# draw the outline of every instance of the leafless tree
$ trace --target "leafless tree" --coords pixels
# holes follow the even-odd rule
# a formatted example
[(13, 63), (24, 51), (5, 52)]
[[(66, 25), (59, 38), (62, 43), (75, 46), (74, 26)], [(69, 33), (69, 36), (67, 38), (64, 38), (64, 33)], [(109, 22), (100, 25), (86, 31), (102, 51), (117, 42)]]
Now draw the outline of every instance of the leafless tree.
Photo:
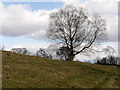
[(57, 51), (56, 49), (56, 54), (58, 58), (56, 59), (63, 60), (67, 60), (68, 62), (69, 57), (69, 53), (70, 53), (68, 48), (66, 47), (60, 47)]
[(77, 7), (77, 8), (72, 5), (67, 5), (67, 6), (55, 12), (52, 12), (50, 15), (50, 20), (48, 33), (48, 37), (53, 40), (57, 43), (62, 43), (64, 47), (66, 47), (68, 48), (70, 53), (69, 52), (69, 56), (68, 60), (72, 62), (75, 56), (76, 55), (81, 53), (92, 46), (93, 45), (99, 43), (103, 40), (105, 39), (106, 33), (106, 25), (104, 20), (99, 16), (95, 16), (92, 18), (88, 16), (88, 15), (83, 8)]
[(25, 55), (29, 55), (29, 53), (27, 49), (25, 48), (12, 48), (11, 51), (15, 53), (24, 54)]
[(45, 49), (39, 48), (41, 49), (37, 50), (37, 52), (35, 54), (36, 57), (39, 57), (50, 58), (52, 59), (52, 56), (48, 54), (47, 53)]

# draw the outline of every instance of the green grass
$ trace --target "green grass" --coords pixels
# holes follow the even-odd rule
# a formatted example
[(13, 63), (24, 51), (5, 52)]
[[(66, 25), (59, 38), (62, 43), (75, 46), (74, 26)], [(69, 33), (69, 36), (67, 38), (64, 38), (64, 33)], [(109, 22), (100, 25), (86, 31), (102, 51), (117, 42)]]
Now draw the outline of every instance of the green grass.
[[(23, 55), (5, 51), (4, 50), (2, 55), (3, 69), (2, 67), (3, 71), (2, 77), (3, 83), (2, 81), (3, 88), (119, 88), (120, 82), (119, 84), (120, 79), (117, 73), (117, 68), (114, 66), (107, 66), (92, 64), (80, 62), (74, 62), (76, 61), (71, 62), (59, 60), (55, 60), (44, 58), (39, 58), (32, 56)], [(9, 57), (7, 54), (8, 52), (10, 55)]]

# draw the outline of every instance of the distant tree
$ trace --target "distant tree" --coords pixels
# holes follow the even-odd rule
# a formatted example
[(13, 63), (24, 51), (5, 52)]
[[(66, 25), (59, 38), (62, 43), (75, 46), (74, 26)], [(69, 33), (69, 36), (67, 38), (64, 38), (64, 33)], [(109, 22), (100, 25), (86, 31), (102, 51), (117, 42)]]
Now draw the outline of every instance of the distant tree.
[(24, 54), (25, 55), (29, 55), (29, 53), (27, 49), (25, 48), (12, 48), (11, 51), (15, 53)]
[(66, 47), (60, 47), (56, 52), (57, 58), (58, 56), (60, 60), (67, 60), (68, 62), (70, 52), (68, 48)]
[(101, 19), (101, 17), (96, 16), (92, 19), (90, 18), (83, 8), (77, 7), (79, 8), (76, 8), (72, 5), (67, 5), (67, 6), (55, 12), (52, 12), (50, 15), (50, 22), (49, 26), (48, 35), (50, 39), (55, 40), (56, 43), (60, 43), (69, 50), (68, 56), (67, 60), (69, 61), (73, 61), (73, 60), (76, 55), (81, 53), (92, 46), (93, 45), (99, 43), (103, 40), (105, 39), (106, 33), (106, 27), (105, 20)]
[(37, 50), (36, 55), (38, 57), (44, 57), (45, 55), (45, 50), (40, 48), (41, 49)]
[(97, 59), (97, 60), (96, 64), (109, 65), (119, 65), (120, 59), (120, 58), (112, 56), (108, 56), (110, 57), (104, 57), (100, 59)]
[(37, 51), (35, 55), (37, 57), (51, 58), (52, 60), (52, 56), (46, 53), (48, 52), (44, 51), (46, 50), (41, 48), (38, 50)]
[(117, 57), (117, 62), (118, 60), (117, 65), (119, 65), (120, 67), (120, 57)]
[(118, 63), (117, 58), (118, 57), (111, 56), (108, 57), (108, 58), (111, 65), (117, 65), (117, 61)]
[(105, 56), (102, 60), (102, 64), (105, 64), (103, 65), (107, 64), (107, 58)]

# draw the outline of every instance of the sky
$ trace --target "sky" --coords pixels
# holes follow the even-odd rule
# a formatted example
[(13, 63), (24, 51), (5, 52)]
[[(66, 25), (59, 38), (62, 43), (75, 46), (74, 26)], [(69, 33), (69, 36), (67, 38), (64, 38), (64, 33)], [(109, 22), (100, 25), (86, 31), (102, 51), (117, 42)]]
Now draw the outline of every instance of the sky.
[[(58, 9), (63, 7), (68, 4), (73, 4), (73, 5), (82, 7), (86, 9), (90, 16), (96, 15), (100, 15), (102, 18), (106, 20), (108, 37), (109, 39), (103, 44), (103, 47), (106, 47), (108, 45), (116, 49), (117, 52), (118, 48), (118, 0), (58, 0), (60, 1), (54, 0), (46, 0), (46, 2), (43, 2), (43, 0), (37, 0), (37, 2), (35, 2), (32, 0), (21, 0), (24, 2), (17, 2), (17, 0), (13, 0), (15, 2), (12, 2), (12, 0), (6, 1), (8, 0), (4, 0), (4, 2), (1, 2), (0, 5), (0, 30), (3, 32), (0, 32), (0, 36), (2, 44), (8, 50), (10, 50), (12, 48), (26, 48), (36, 50), (39, 48), (47, 48), (51, 43), (51, 41), (47, 39), (46, 35), (47, 29), (48, 31), (49, 19), (49, 15), (50, 13), (58, 10)], [(86, 57), (78, 58), (81, 56), (79, 56), (76, 58), (83, 59), (88, 59), (88, 57)]]

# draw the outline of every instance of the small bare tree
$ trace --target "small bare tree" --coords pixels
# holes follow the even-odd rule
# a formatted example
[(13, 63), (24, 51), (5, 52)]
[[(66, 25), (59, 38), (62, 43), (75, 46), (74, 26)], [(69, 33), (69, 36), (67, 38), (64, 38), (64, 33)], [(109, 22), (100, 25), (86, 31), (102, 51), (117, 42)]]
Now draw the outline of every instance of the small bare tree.
[(48, 58), (52, 59), (52, 56), (50, 54), (49, 55), (45, 49), (39, 48), (41, 49), (37, 50), (37, 52), (35, 54), (36, 57), (41, 57)]
[(12, 48), (11, 51), (15, 53), (24, 54), (25, 55), (29, 55), (29, 53), (27, 49), (25, 48)]
[(59, 59), (62, 60), (67, 60), (68, 62), (69, 57), (69, 53), (70, 53), (68, 48), (66, 47), (60, 47), (57, 51), (56, 49), (56, 54)]
[(106, 34), (105, 36), (106, 26), (105, 21), (99, 17), (95, 16), (95, 17), (91, 19), (88, 15), (83, 8), (77, 7), (79, 8), (75, 8), (75, 7), (71, 5), (67, 5), (67, 6), (57, 11), (50, 14), (50, 22), (49, 26), (48, 35), (50, 39), (55, 40), (56, 43), (62, 43), (63, 46), (68, 48), (70, 53), (69, 52), (69, 56), (68, 60), (72, 62), (75, 56), (75, 55), (79, 54), (85, 50), (89, 48), (93, 45), (97, 43), (100, 43), (103, 39), (104, 41)]

